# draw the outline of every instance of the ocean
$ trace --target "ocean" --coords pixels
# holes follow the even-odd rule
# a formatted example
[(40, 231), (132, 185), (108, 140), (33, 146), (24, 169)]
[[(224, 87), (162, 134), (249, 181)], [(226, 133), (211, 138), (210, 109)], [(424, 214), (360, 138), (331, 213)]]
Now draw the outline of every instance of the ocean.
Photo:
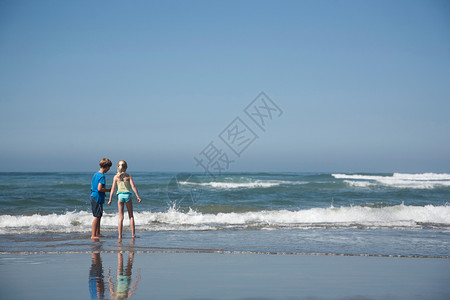
[[(405, 257), (450, 258), (450, 174), (423, 173), (419, 174), (391, 173), (382, 174), (328, 173), (229, 173), (211, 177), (200, 173), (185, 173), (131, 172), (143, 203), (133, 200), (134, 214), (139, 244), (133, 251), (148, 252), (162, 251), (179, 252), (258, 253)], [(116, 196), (111, 207), (105, 203), (101, 226), (104, 237), (94, 244), (90, 239), (92, 216), (90, 210), (90, 183), (94, 172), (59, 172), (55, 173), (0, 173), (0, 253), (83, 253), (91, 251), (112, 251), (117, 249), (117, 232), (118, 210)], [(131, 240), (128, 219), (125, 213), (124, 238)], [(106, 173), (107, 187), (111, 187), (114, 171)]]

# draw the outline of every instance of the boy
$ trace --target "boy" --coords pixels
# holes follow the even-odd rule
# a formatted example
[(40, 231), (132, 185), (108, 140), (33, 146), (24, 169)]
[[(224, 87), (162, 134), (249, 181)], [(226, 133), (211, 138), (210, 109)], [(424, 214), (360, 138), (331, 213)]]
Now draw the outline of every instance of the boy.
[(91, 188), (91, 201), (92, 211), (94, 218), (92, 225), (92, 230), (91, 239), (97, 239), (101, 237), (100, 230), (100, 223), (103, 211), (103, 205), (105, 197), (105, 192), (110, 192), (110, 189), (105, 188), (106, 181), (104, 173), (107, 173), (112, 165), (112, 162), (108, 158), (104, 158), (100, 160), (100, 170), (94, 174), (92, 181)]

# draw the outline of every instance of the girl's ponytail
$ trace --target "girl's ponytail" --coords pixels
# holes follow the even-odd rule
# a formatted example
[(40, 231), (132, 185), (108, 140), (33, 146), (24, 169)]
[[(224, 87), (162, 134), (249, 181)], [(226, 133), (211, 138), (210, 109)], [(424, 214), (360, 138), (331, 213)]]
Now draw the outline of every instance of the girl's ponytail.
[(118, 164), (117, 171), (117, 175), (119, 175), (119, 176), (124, 173), (125, 173), (127, 169), (127, 165), (126, 161), (122, 160), (120, 160)]

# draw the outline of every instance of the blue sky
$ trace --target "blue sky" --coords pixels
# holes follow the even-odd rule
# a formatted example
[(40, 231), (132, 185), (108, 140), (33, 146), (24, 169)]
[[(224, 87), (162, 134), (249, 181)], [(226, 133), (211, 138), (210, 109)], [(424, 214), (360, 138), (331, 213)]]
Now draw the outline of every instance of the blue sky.
[[(194, 161), (211, 141), (234, 161), (227, 171), (284, 171), (301, 172), (314, 171), (371, 172), (450, 172), (450, 4), (445, 1), (27, 1), (0, 1), (0, 102), (2, 114), (0, 121), (0, 171), (89, 171), (97, 169), (98, 159), (107, 156), (115, 163), (121, 159), (127, 160), (131, 171), (203, 171)], [(253, 129), (258, 138), (238, 157), (220, 140), (219, 134), (237, 117)], [(264, 133), (244, 113), (245, 108), (262, 90), (282, 109), (283, 114), (270, 120)]]

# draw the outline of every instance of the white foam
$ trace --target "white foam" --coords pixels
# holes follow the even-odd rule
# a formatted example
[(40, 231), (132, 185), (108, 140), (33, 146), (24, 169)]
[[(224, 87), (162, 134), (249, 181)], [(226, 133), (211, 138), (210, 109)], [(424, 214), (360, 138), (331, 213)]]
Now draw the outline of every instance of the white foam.
[[(231, 213), (205, 214), (191, 210), (187, 212), (182, 212), (172, 208), (165, 212), (135, 212), (135, 222), (138, 230), (149, 231), (174, 230), (207, 230), (240, 229), (317, 228), (358, 226), (382, 228), (386, 227), (391, 228), (401, 227), (406, 228), (421, 228), (422, 224), (437, 224), (436, 226), (444, 226), (447, 230), (450, 225), (450, 205), (442, 206), (406, 206), (402, 204), (394, 206), (377, 208), (360, 206), (319, 208), (293, 211), (284, 210)], [(92, 216), (87, 212), (70, 212), (60, 215), (55, 214), (47, 215), (19, 216), (0, 215), (0, 234), (31, 233), (41, 233), (42, 231), (67, 233), (76, 232), (91, 232)], [(117, 214), (105, 214), (102, 218), (102, 228), (106, 231), (117, 231)], [(125, 217), (124, 226), (128, 226), (128, 221)]]
[(214, 188), (219, 189), (243, 189), (264, 188), (268, 188), (282, 185), (283, 184), (290, 184), (288, 185), (297, 184), (305, 184), (305, 182), (293, 181), (271, 180), (254, 180), (246, 178), (241, 178), (241, 181), (236, 182), (230, 181), (214, 181), (201, 183), (185, 182), (180, 182), (180, 184), (185, 185), (195, 185)]
[(367, 187), (375, 185), (374, 183), (366, 181), (356, 181), (344, 180), (344, 182), (351, 186), (358, 187)]
[(217, 182), (203, 183), (200, 185), (205, 186), (210, 186), (216, 188), (230, 189), (245, 188), (267, 188), (275, 186), (278, 186), (282, 183), (272, 182), (266, 182), (256, 181), (254, 182), (241, 183), (231, 182)]
[(383, 185), (402, 188), (429, 189), (439, 187), (445, 187), (450, 186), (450, 174), (441, 174), (429, 173), (417, 174), (395, 173), (391, 176), (370, 175), (354, 174), (332, 174), (333, 177), (337, 179), (348, 179), (343, 181), (353, 186), (360, 187), (366, 187), (375, 183)]
[(427, 180), (425, 181), (432, 180), (450, 180), (450, 174), (447, 174), (443, 173), (441, 174), (431, 173), (415, 174), (399, 173), (394, 173), (392, 177), (401, 179), (410, 180)]

